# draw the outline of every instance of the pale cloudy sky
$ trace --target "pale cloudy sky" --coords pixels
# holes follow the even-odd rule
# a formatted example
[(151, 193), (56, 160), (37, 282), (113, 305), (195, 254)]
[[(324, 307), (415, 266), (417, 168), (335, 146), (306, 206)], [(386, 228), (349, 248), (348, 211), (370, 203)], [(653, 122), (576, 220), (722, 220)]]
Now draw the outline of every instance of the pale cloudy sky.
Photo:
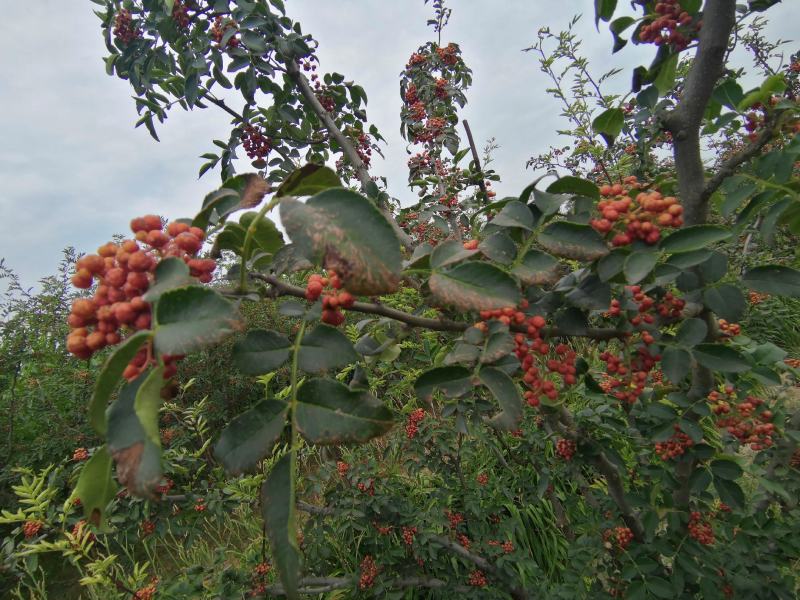
[[(101, 59), (106, 53), (90, 0), (28, 0), (4, 5), (4, 35), (0, 37), (0, 245), (0, 255), (30, 285), (56, 269), (62, 247), (73, 245), (81, 252), (92, 251), (114, 233), (125, 232), (131, 217), (152, 212), (171, 219), (195, 214), (205, 193), (219, 186), (218, 174), (212, 171), (198, 181), (199, 155), (212, 149), (211, 139), (228, 137), (228, 118), (215, 109), (186, 113), (177, 109), (159, 130), (161, 144), (152, 140), (144, 128), (134, 129), (136, 115), (128, 82), (106, 76)], [(546, 25), (556, 32), (565, 27), (574, 14), (585, 13), (578, 27), (584, 51), (596, 72), (619, 66), (626, 69), (614, 84), (621, 91), (628, 87), (630, 67), (651, 61), (651, 49), (632, 46), (612, 56), (610, 34), (602, 26), (599, 33), (594, 29), (592, 0), (499, 0), (489, 3), (477, 0), (452, 0), (453, 15), (442, 41), (460, 43), (465, 60), (475, 74), (464, 116), (469, 119), (479, 147), (492, 135), (500, 146), (493, 165), (503, 178), (497, 195), (515, 195), (537, 175), (525, 168), (525, 161), (558, 141), (559, 105), (543, 91), (549, 84), (532, 54), (520, 51), (534, 42), (538, 28)], [(372, 173), (388, 176), (391, 193), (409, 203), (414, 199), (404, 190), (406, 147), (399, 134), (398, 76), (411, 52), (434, 35), (425, 23), (433, 11), (420, 0), (285, 0), (289, 14), (320, 42), (319, 56), (325, 71), (340, 71), (363, 86), (369, 95), (368, 115), (387, 139), (386, 161), (376, 160)], [(800, 13), (798, 0), (787, 0), (769, 12), (771, 36), (791, 39)]]

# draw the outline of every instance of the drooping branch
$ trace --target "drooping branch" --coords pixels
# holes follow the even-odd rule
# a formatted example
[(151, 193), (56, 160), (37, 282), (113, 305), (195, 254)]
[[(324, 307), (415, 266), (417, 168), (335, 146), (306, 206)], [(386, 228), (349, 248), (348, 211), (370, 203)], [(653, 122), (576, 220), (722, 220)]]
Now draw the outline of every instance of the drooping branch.
[(735, 23), (735, 0), (706, 0), (703, 12), (703, 25), (696, 54), (686, 78), (680, 100), (674, 109), (662, 117), (664, 126), (673, 135), (675, 164), (681, 201), (684, 208), (684, 221), (687, 226), (706, 222), (708, 198), (704, 198), (705, 175), (700, 146), (700, 128), (706, 107), (716, 84), (723, 72), (729, 39)]
[[(432, 318), (422, 317), (401, 311), (379, 303), (356, 302), (347, 310), (387, 317), (404, 323), (412, 327), (418, 327), (432, 330), (457, 332), (464, 331), (473, 324), (441, 318)], [(582, 337), (601, 341), (622, 338), (627, 335), (624, 331), (612, 328), (588, 328), (580, 334), (569, 334), (556, 327), (548, 327), (543, 330), (545, 337)], [(290, 296), (305, 299), (305, 289), (291, 284), (274, 275), (269, 275), (261, 273), (250, 273), (251, 278), (268, 283), (274, 296)], [(519, 325), (511, 325), (513, 331), (526, 332), (525, 328)]]

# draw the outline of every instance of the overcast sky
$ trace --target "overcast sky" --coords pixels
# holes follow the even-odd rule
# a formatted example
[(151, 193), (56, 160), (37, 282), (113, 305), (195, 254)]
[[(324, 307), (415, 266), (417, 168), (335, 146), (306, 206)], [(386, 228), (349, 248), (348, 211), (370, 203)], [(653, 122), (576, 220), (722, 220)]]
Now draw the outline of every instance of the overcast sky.
[[(56, 269), (61, 249), (69, 245), (89, 253), (115, 233), (126, 232), (130, 218), (152, 212), (171, 219), (195, 214), (204, 195), (220, 185), (216, 170), (198, 180), (199, 154), (212, 150), (211, 139), (227, 139), (229, 124), (225, 114), (211, 109), (186, 113), (178, 109), (159, 130), (160, 144), (153, 141), (144, 128), (134, 129), (136, 114), (128, 82), (106, 76), (101, 59), (106, 52), (90, 0), (28, 0), (4, 5), (4, 33), (0, 41), (0, 255), (30, 285)], [(578, 28), (584, 52), (597, 72), (618, 66), (626, 69), (615, 84), (622, 91), (628, 86), (630, 67), (650, 61), (652, 49), (632, 46), (612, 57), (610, 33), (594, 29), (591, 0), (536, 1), (504, 0), (490, 3), (476, 0), (450, 1), (454, 13), (441, 41), (460, 43), (466, 63), (473, 69), (474, 81), (463, 117), (468, 118), (479, 147), (491, 136), (500, 146), (493, 165), (504, 181), (495, 188), (500, 196), (515, 195), (537, 175), (524, 167), (527, 158), (561, 142), (554, 130), (563, 125), (558, 118), (559, 106), (544, 91), (549, 84), (533, 54), (520, 51), (532, 44), (541, 25), (557, 31), (565, 27), (574, 14), (585, 13)], [(405, 191), (407, 153), (399, 132), (398, 76), (412, 51), (435, 35), (425, 24), (433, 11), (420, 0), (286, 0), (287, 12), (321, 43), (318, 53), (324, 71), (339, 71), (363, 86), (369, 97), (368, 116), (388, 140), (385, 162), (376, 157), (372, 173), (389, 177), (390, 192), (409, 203), (414, 199)], [(772, 37), (792, 38), (798, 20), (798, 0), (787, 0), (768, 12)]]

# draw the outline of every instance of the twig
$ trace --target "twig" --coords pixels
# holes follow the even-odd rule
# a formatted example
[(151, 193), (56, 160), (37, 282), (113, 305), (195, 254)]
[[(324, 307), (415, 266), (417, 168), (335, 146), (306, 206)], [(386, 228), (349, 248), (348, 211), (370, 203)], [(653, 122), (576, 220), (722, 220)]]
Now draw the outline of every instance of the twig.
[(465, 118), (462, 122), (465, 130), (475, 166), (480, 176), (480, 179), (478, 185), (481, 191), (484, 195), (484, 199), (487, 204), (489, 203), (489, 199), (484, 181), (482, 168), (479, 154), (468, 122)]

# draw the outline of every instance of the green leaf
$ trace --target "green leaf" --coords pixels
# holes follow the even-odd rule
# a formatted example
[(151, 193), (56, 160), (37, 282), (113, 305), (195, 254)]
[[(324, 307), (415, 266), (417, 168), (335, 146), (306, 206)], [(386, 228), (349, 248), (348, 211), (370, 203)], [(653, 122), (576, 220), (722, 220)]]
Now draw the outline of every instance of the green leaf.
[(280, 248), (284, 246), (284, 240), (282, 234), (272, 220), (263, 216), (257, 221), (255, 220), (259, 213), (252, 211), (243, 214), (239, 220), (239, 224), (246, 230), (252, 227), (254, 228), (252, 238), (255, 243), (255, 247), (269, 254), (275, 254)]
[(304, 204), (291, 198), (284, 199), (281, 203), (281, 220), (291, 239), (306, 256), (314, 262), (337, 272), (347, 290), (356, 295), (377, 295), (390, 293), (396, 290), (399, 284), (402, 265), (402, 258), (399, 241), (393, 228), (386, 218), (369, 199), (347, 189), (329, 189), (315, 195)]
[(601, 20), (606, 21), (610, 20), (616, 8), (617, 0), (595, 0), (595, 17), (596, 25)]
[(501, 412), (488, 420), (489, 424), (498, 429), (509, 431), (517, 429), (522, 416), (522, 400), (518, 389), (515, 383), (505, 372), (493, 367), (484, 367), (479, 374), (480, 382), (486, 386), (500, 405)]
[(680, 384), (685, 378), (691, 367), (691, 356), (688, 350), (680, 348), (668, 347), (664, 349), (662, 357), (662, 369), (668, 380), (675, 385)]
[(505, 204), (501, 210), (490, 222), (494, 225), (504, 227), (518, 227), (532, 232), (534, 228), (534, 219), (530, 209), (524, 204), (517, 200), (512, 200)]
[(714, 486), (718, 493), (721, 501), (730, 506), (736, 508), (743, 508), (745, 503), (745, 496), (740, 486), (733, 481), (721, 478), (715, 477), (713, 481)]
[(691, 318), (684, 321), (679, 328), (676, 337), (676, 343), (688, 347), (692, 347), (704, 341), (708, 332), (708, 328), (704, 320), (697, 318)]
[(479, 250), (489, 259), (504, 265), (510, 264), (514, 261), (517, 251), (516, 245), (509, 235), (503, 231), (499, 231), (484, 239), (479, 246)]
[(559, 221), (550, 224), (542, 231), (537, 240), (545, 249), (555, 255), (576, 260), (592, 261), (601, 258), (610, 252), (601, 235), (590, 226), (563, 221)]
[(334, 327), (324, 324), (319, 324), (311, 332), (306, 334), (302, 339), (298, 357), (298, 364), (300, 369), (307, 372), (315, 372), (342, 367), (358, 360), (358, 355), (346, 335)]
[(289, 357), (291, 343), (287, 337), (277, 332), (269, 330), (253, 330), (248, 332), (244, 339), (239, 340), (234, 344), (232, 354), (233, 361), (239, 370), (248, 375), (262, 375), (273, 371), (282, 365)]
[(466, 262), (444, 271), (435, 271), (428, 282), (433, 295), (443, 304), (451, 305), (460, 310), (485, 310), (517, 306), (520, 300), (520, 293), (515, 282), (508, 274), (496, 267), (486, 263), (476, 262)]
[(439, 244), (435, 247), (430, 255), (430, 267), (433, 269), (438, 269), (454, 263), (460, 262), (478, 253), (478, 250), (471, 250), (465, 249), (462, 242), (455, 240), (449, 240)]
[(286, 424), (288, 406), (285, 402), (270, 399), (262, 401), (233, 419), (222, 432), (214, 450), (214, 454), (224, 467), (227, 473), (234, 476), (242, 473), (253, 472), (261, 460), (270, 455)]
[(159, 366), (151, 371), (139, 388), (134, 399), (134, 411), (145, 433), (152, 444), (160, 448), (161, 442), (159, 427), (159, 412), (162, 402), (161, 391), (164, 386), (164, 366)]
[(652, 575), (648, 575), (645, 584), (648, 591), (658, 598), (671, 599), (675, 598), (675, 594), (672, 585), (664, 578)]
[(341, 182), (335, 171), (327, 167), (314, 164), (306, 164), (306, 165), (292, 172), (283, 182), (276, 191), (275, 196), (278, 198), (286, 196), (311, 196), (331, 188), (339, 188), (343, 187)]
[(273, 558), (285, 590), (288, 600), (299, 600), (298, 585), (301, 557), (296, 537), (296, 531), (294, 465), (296, 451), (292, 450), (281, 458), (275, 465), (261, 488), (261, 512), (265, 522), (265, 528)]
[(727, 79), (715, 88), (712, 94), (712, 99), (729, 108), (735, 111), (737, 106), (742, 100), (744, 95), (741, 86), (733, 79)]
[(431, 402), (434, 391), (439, 390), (447, 397), (454, 398), (461, 396), (472, 390), (473, 385), (470, 371), (463, 367), (457, 366), (435, 368), (427, 371), (418, 378), (414, 385), (415, 392), (420, 399), (426, 402)]
[(582, 196), (596, 200), (600, 199), (599, 189), (597, 185), (590, 181), (578, 177), (570, 176), (566, 176), (560, 178), (547, 187), (546, 191), (552, 194), (572, 194)]
[(150, 331), (138, 331), (123, 341), (107, 359), (97, 379), (89, 405), (89, 420), (94, 429), (101, 435), (105, 435), (107, 430), (106, 410), (109, 398), (118, 384), (127, 365), (135, 356), (143, 345), (150, 340), (152, 336)]
[(651, 251), (649, 252), (632, 252), (625, 260), (623, 270), (627, 282), (632, 285), (640, 282), (648, 276), (655, 266), (658, 260), (658, 254)]
[(559, 278), (558, 260), (546, 253), (538, 250), (529, 250), (525, 255), (520, 263), (512, 268), (512, 274), (518, 278), (524, 285), (536, 285), (541, 286), (555, 283)]
[(712, 344), (709, 343), (696, 346), (693, 350), (693, 356), (698, 363), (712, 370), (724, 372), (731, 372), (736, 373), (750, 371), (750, 364), (742, 354), (733, 348), (720, 344)]
[(741, 290), (737, 287), (731, 284), (724, 284), (708, 288), (703, 292), (703, 298), (704, 304), (718, 316), (731, 322), (737, 322), (745, 313), (747, 306), (745, 298)]
[(267, 45), (262, 36), (255, 32), (248, 30), (241, 31), (241, 40), (247, 48), (249, 50), (255, 54), (264, 54), (267, 50)]
[[(151, 374), (145, 373), (122, 388), (116, 401), (108, 409), (108, 422), (107, 445), (110, 453), (117, 465), (117, 479), (136, 496), (153, 498), (155, 488), (160, 482), (162, 473), (160, 464), (161, 456), (160, 442), (155, 444), (147, 432), (158, 428), (158, 415), (147, 415), (150, 420), (145, 427), (135, 409), (137, 393)], [(158, 368), (154, 373), (162, 371)]]
[(238, 327), (238, 318), (236, 306), (212, 289), (198, 286), (190, 286), (165, 292), (156, 303), (154, 344), (158, 354), (184, 354), (218, 342), (226, 337)]
[(314, 444), (332, 444), (363, 443), (388, 431), (393, 425), (391, 412), (366, 390), (351, 390), (341, 382), (329, 379), (311, 379), (302, 384), (297, 392), (296, 416), (298, 429), (305, 439)]
[(487, 339), (480, 359), (481, 364), (487, 364), (492, 363), (509, 354), (515, 350), (515, 344), (513, 338), (508, 332), (503, 331), (499, 331), (491, 334)]
[(622, 131), (624, 123), (624, 114), (621, 108), (611, 108), (604, 111), (593, 120), (592, 124), (592, 128), (595, 133), (599, 134), (603, 133), (613, 138), (617, 137)]
[(599, 260), (597, 264), (597, 273), (602, 281), (609, 281), (622, 272), (624, 264), (628, 256), (625, 250), (616, 249), (612, 251), (604, 257)]
[(680, 253), (703, 249), (712, 244), (727, 239), (731, 237), (731, 233), (728, 229), (714, 225), (694, 225), (696, 226), (684, 227), (674, 232), (662, 240), (660, 245), (661, 249), (669, 253)]
[(800, 297), (800, 271), (789, 267), (774, 265), (766, 265), (753, 268), (746, 272), (742, 278), (742, 282), (749, 288), (758, 292), (776, 295), (792, 297)]
[(657, 74), (653, 82), (654, 85), (662, 96), (666, 94), (674, 88), (679, 55), (676, 51), (660, 64)]
[(155, 272), (155, 282), (141, 298), (148, 303), (155, 303), (165, 291), (197, 283), (195, 279), (190, 276), (190, 271), (188, 265), (181, 259), (174, 257), (169, 257), (160, 261), (156, 267)]
[(107, 525), (107, 514), (106, 509), (109, 503), (115, 498), (117, 491), (117, 486), (112, 477), (112, 459), (105, 445), (98, 448), (82, 468), (74, 490), (69, 500), (80, 499), (85, 518), (88, 522), (105, 531)]
[(557, 194), (547, 191), (543, 191), (533, 188), (534, 205), (541, 211), (544, 216), (549, 216), (558, 213), (561, 207), (572, 199), (572, 195), (562, 194)]
[(599, 277), (590, 273), (582, 279), (578, 285), (565, 295), (565, 299), (572, 305), (584, 310), (607, 310), (611, 300), (611, 289), (609, 284), (601, 281)]
[(739, 478), (743, 475), (743, 470), (736, 461), (719, 459), (712, 461), (710, 468), (715, 478), (730, 480), (735, 480)]

